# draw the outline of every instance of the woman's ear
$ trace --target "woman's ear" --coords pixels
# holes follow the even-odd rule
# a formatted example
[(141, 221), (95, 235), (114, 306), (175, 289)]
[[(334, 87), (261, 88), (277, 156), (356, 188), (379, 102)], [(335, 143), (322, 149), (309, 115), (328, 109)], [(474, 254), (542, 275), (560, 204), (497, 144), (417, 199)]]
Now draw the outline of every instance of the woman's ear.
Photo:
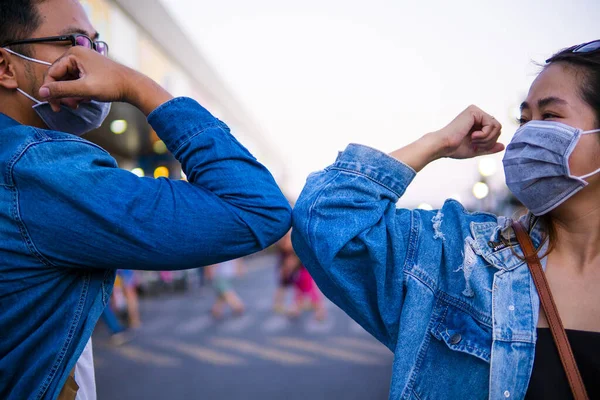
[(5, 89), (14, 90), (18, 88), (18, 82), (17, 75), (15, 71), (14, 65), (11, 60), (10, 54), (4, 49), (0, 47), (0, 87)]

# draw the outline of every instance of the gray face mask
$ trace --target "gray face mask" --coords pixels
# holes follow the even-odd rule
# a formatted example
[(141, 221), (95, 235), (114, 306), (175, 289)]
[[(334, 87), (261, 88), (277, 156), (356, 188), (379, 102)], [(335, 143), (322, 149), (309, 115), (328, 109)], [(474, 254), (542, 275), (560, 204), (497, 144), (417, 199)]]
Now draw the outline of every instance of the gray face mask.
[(584, 179), (600, 172), (600, 168), (588, 174), (579, 177), (571, 175), (569, 165), (569, 158), (582, 135), (600, 132), (600, 129), (585, 132), (580, 129), (552, 121), (531, 121), (518, 129), (506, 150), (503, 161), (507, 185), (516, 198), (535, 215), (543, 215), (553, 210), (589, 184)]
[[(78, 109), (72, 109), (62, 104), (60, 112), (54, 112), (49, 103), (40, 101), (31, 96), (20, 89), (16, 89), (22, 94), (27, 97), (35, 103), (33, 108), (49, 129), (57, 131), (69, 133), (74, 135), (81, 136), (91, 131), (100, 127), (109, 114), (111, 107), (111, 103), (106, 103), (94, 101), (86, 103), (80, 103)], [(24, 56), (9, 49), (4, 49), (8, 52), (24, 59), (41, 64), (49, 66), (53, 64), (47, 62)]]

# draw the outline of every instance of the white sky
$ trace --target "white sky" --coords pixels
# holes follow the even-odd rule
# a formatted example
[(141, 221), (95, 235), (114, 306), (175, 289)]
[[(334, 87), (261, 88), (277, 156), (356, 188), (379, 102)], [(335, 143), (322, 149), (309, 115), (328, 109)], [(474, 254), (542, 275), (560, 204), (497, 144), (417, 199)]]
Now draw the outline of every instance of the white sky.
[[(508, 0), (502, 1), (452, 0), (407, 1), (401, 0), (311, 0), (297, 1), (267, 0), (163, 0), (242, 103), (256, 120), (287, 163), (289, 178), (286, 190), (294, 196), (299, 194), (307, 175), (332, 163), (339, 151), (351, 142), (369, 145), (388, 152), (407, 144), (426, 133), (440, 128), (472, 102), (496, 117), (504, 126), (502, 141), (508, 142), (515, 129), (514, 110), (524, 98), (537, 69), (530, 61), (542, 62), (558, 49), (582, 42), (600, 38), (600, 0)], [(445, 198), (458, 194), (466, 201), (478, 175), (475, 161), (442, 160), (427, 167), (410, 187), (401, 204), (414, 205), (424, 201), (439, 207)], [(500, 163), (495, 185), (502, 186), (503, 178)]]

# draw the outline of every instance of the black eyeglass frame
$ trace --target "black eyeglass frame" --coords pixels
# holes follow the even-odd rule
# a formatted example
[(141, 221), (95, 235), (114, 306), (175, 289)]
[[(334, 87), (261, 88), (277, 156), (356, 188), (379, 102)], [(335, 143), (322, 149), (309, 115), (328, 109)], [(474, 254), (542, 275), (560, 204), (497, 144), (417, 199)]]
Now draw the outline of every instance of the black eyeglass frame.
[[(87, 39), (91, 45), (90, 49), (92, 49), (102, 55), (108, 56), (109, 51), (109, 47), (107, 43), (103, 41), (95, 41), (86, 35), (82, 34), (70, 34), (68, 35), (52, 36), (50, 37), (34, 38), (18, 40), (2, 44), (0, 47), (6, 47), (16, 45), (59, 42), (71, 42), (71, 46), (78, 46), (77, 41), (77, 37), (83, 37)], [(105, 49), (105, 53), (101, 53), (98, 49), (99, 48), (98, 43), (104, 44)]]

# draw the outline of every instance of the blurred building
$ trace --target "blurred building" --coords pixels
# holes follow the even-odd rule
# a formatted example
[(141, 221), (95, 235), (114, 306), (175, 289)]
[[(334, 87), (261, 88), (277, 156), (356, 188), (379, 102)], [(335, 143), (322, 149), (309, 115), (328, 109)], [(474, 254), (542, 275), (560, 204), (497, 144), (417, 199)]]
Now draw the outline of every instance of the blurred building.
[[(110, 57), (149, 76), (175, 96), (186, 96), (194, 98), (216, 116), (228, 124), (235, 136), (264, 164), (270, 169), (280, 185), (284, 185), (286, 177), (284, 162), (264, 138), (259, 127), (226, 86), (198, 49), (194, 39), (186, 35), (159, 0), (80, 0), (102, 39), (109, 44)], [(105, 123), (100, 129), (89, 134), (86, 138), (104, 147), (116, 158), (122, 168), (130, 170), (139, 175), (152, 176), (166, 176), (176, 179), (183, 177), (180, 166), (147, 123), (144, 115), (132, 106), (122, 103), (115, 103)]]

